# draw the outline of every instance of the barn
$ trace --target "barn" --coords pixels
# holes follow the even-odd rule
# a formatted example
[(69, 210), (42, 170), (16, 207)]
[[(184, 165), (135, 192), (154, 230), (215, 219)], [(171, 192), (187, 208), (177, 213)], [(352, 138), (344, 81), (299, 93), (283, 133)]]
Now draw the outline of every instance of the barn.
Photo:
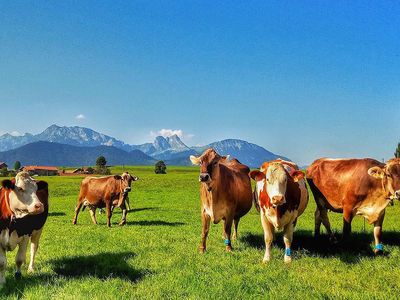
[(59, 175), (59, 170), (57, 167), (49, 166), (26, 166), (22, 169), (27, 172), (32, 176), (34, 175), (47, 176), (52, 176)]

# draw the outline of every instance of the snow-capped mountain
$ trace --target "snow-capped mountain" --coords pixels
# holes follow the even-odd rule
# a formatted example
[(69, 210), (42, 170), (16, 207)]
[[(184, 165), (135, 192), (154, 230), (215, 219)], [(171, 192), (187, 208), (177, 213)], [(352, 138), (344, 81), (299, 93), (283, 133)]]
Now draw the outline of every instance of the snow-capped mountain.
[(213, 148), (222, 155), (230, 155), (245, 164), (251, 167), (259, 167), (265, 161), (275, 159), (279, 157), (284, 158), (271, 152), (260, 146), (242, 140), (234, 139), (229, 139), (216, 142), (200, 147), (190, 147), (183, 143), (181, 139), (176, 135), (168, 136), (170, 137), (157, 136), (153, 142), (140, 145), (130, 145), (123, 142), (112, 137), (95, 131), (91, 129), (77, 126), (71, 127), (52, 125), (41, 133), (34, 135), (27, 133), (21, 136), (14, 136), (10, 134), (5, 134), (0, 137), (0, 152), (7, 151), (19, 148), (23, 146), (41, 141), (66, 145), (84, 147), (110, 146), (129, 152), (136, 151), (137, 155), (140, 152), (157, 160), (164, 160), (170, 165), (190, 165), (189, 155), (200, 155), (207, 148)]

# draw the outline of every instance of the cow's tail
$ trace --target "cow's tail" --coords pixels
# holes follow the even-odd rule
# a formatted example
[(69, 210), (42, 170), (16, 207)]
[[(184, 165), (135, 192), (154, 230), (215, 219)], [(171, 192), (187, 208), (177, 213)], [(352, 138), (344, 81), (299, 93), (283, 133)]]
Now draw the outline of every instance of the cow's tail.
[(259, 211), (260, 213), (260, 208), (259, 204), (258, 199), (257, 187), (255, 186), (253, 193), (253, 202), (255, 207), (258, 213)]

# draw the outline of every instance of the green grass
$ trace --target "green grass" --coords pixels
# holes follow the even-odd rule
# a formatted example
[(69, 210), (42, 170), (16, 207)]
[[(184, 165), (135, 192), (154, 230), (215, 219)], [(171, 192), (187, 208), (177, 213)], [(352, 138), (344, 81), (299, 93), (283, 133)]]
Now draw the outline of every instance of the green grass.
[[(258, 215), (254, 208), (241, 221), (239, 228), (239, 238), (234, 244), (234, 253), (225, 253), (222, 236), (222, 224), (212, 225), (208, 241), (208, 252), (202, 255), (197, 252), (201, 231), (198, 168), (184, 167), (168, 168), (168, 175), (154, 175), (152, 167), (129, 167), (129, 171), (140, 177), (139, 181), (134, 183), (130, 202), (133, 209), (128, 215), (128, 224), (121, 228), (117, 224), (122, 214), (117, 210), (112, 219), (113, 227), (107, 228), (105, 214), (98, 216), (99, 226), (92, 225), (88, 211), (80, 214), (77, 226), (73, 226), (71, 221), (82, 177), (46, 177), (50, 188), (50, 214), (44, 230), (37, 258), (37, 273), (30, 275), (23, 271), (23, 279), (17, 281), (13, 278), (15, 251), (8, 253), (7, 285), (0, 293), (1, 298), (50, 299), (265, 299), (353, 298), (357, 299), (374, 298), (387, 299), (400, 297), (400, 257), (399, 204), (388, 208), (384, 226), (385, 256), (375, 258), (372, 254), (372, 226), (367, 224), (364, 232), (362, 219), (358, 216), (353, 223), (353, 233), (351, 242), (343, 246), (330, 246), (325, 235), (318, 243), (312, 237), (315, 204), (311, 198), (304, 215), (300, 217), (294, 237), (294, 258), (291, 265), (284, 265), (282, 235), (278, 234), (272, 251), (273, 259), (267, 266), (261, 263), (264, 252), (262, 230)], [(341, 215), (330, 213), (332, 227), (340, 233), (342, 224)], [(121, 168), (115, 167), (112, 172), (122, 172)]]

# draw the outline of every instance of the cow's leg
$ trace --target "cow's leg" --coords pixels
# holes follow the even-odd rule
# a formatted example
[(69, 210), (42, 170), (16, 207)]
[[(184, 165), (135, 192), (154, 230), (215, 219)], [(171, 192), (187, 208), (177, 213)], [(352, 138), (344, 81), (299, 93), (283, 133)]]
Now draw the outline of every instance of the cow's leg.
[(75, 210), (75, 215), (73, 220), (73, 224), (76, 225), (77, 223), (77, 221), (78, 215), (83, 204), (83, 197), (79, 196)]
[(129, 196), (127, 196), (124, 202), (125, 202), (126, 209), (129, 211), (131, 210), (129, 199)]
[(321, 214), (319, 208), (317, 207), (315, 211), (315, 226), (314, 237), (317, 238), (320, 236), (320, 229), (322, 221)]
[(286, 263), (290, 263), (292, 259), (291, 258), (291, 245), (293, 237), (294, 225), (294, 224), (295, 223), (291, 222), (284, 227), (284, 235), (283, 233), (284, 239), (285, 249), (284, 262)]
[(269, 222), (263, 212), (262, 211), (260, 215), (261, 217), (261, 222), (263, 229), (264, 233), (265, 249), (265, 254), (263, 259), (263, 263), (266, 263), (270, 261), (271, 256), (270, 252), (272, 241), (273, 243), (274, 235), (274, 229), (273, 225)]
[(335, 237), (331, 229), (331, 227), (326, 208), (321, 208), (319, 209), (320, 213), (320, 216), (323, 224), (326, 229), (329, 236), (329, 238), (330, 242), (335, 243), (336, 241)]
[(31, 238), (31, 246), (30, 257), (30, 261), (29, 265), (28, 270), (29, 273), (33, 273), (35, 268), (35, 258), (38, 250), (40, 237), (41, 237), (42, 229), (41, 229), (33, 231)]
[(122, 226), (126, 224), (127, 208), (125, 202), (123, 202), (120, 207), (122, 211), (122, 217), (120, 222), (119, 225)]
[(16, 263), (16, 268), (15, 277), (16, 279), (20, 279), (22, 276), (21, 272), (21, 268), (22, 264), (26, 263), (26, 256), (27, 246), (29, 241), (29, 237), (28, 236), (24, 236), (18, 245), (18, 250), (15, 261)]
[(106, 205), (107, 221), (107, 226), (110, 227), (111, 227), (111, 220), (112, 212), (111, 207), (112, 209), (112, 205), (111, 201), (107, 201), (106, 199)]
[(385, 213), (385, 209), (381, 214), (376, 222), (374, 222), (374, 232), (375, 246), (374, 253), (377, 255), (382, 255), (383, 253), (382, 234), (382, 227), (384, 219)]
[(2, 289), (4, 285), (6, 280), (5, 279), (5, 273), (7, 266), (7, 259), (5, 250), (1, 247), (0, 248), (0, 290)]
[(96, 214), (96, 207), (92, 205), (90, 205), (90, 209), (89, 210), (92, 221), (95, 225), (97, 225)]
[(235, 217), (233, 221), (234, 225), (234, 231), (232, 239), (235, 240), (237, 239), (238, 233), (238, 226), (240, 219), (238, 216), (236, 219)]
[(228, 217), (224, 219), (224, 243), (226, 247), (226, 251), (231, 252), (232, 250), (231, 238), (231, 234), (233, 219), (232, 217)]
[(353, 214), (352, 209), (348, 207), (344, 207), (343, 212), (343, 229), (342, 240), (346, 240), (349, 236), (351, 232), (351, 223), (353, 218)]
[(199, 251), (200, 253), (204, 253), (206, 250), (206, 243), (207, 237), (209, 232), (210, 224), (211, 217), (203, 210), (202, 215), (202, 230), (201, 239), (201, 243), (199, 247)]

